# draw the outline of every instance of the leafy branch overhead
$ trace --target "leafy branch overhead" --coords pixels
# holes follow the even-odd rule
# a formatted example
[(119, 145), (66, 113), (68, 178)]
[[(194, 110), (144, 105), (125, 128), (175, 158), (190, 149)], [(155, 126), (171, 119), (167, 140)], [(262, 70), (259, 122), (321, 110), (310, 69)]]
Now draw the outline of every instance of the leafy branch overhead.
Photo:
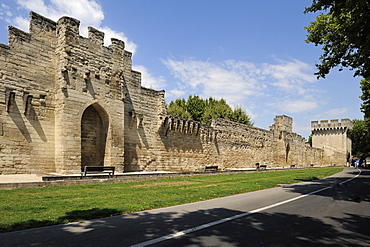
[(320, 78), (324, 78), (333, 68), (337, 67), (341, 70), (346, 67), (354, 71), (354, 76), (359, 76), (365, 78), (360, 81), (360, 87), (363, 93), (360, 97), (362, 101), (361, 109), (364, 114), (364, 120), (354, 120), (354, 125), (350, 133), (352, 137), (352, 153), (358, 157), (364, 158), (370, 155), (369, 149), (370, 147), (370, 0), (313, 0), (312, 5), (305, 10), (305, 13), (314, 12), (322, 12), (316, 18), (306, 29), (308, 33), (306, 42), (322, 46), (323, 53), (320, 57), (321, 64), (316, 64), (318, 70), (315, 74)]
[(194, 96), (190, 95), (187, 100), (183, 99), (176, 99), (175, 101), (171, 101), (167, 106), (168, 113), (172, 115), (177, 117), (195, 120), (200, 122), (205, 125), (211, 125), (212, 120), (217, 118), (221, 118), (248, 125), (254, 125), (250, 118), (244, 110), (239, 106), (238, 106), (233, 109), (228, 105), (224, 99), (218, 100), (211, 97), (207, 99), (202, 99), (195, 95)]
[(317, 16), (315, 21), (310, 24), (306, 29), (308, 33), (306, 42), (322, 46), (323, 53), (320, 57), (321, 64), (316, 64), (318, 70), (315, 74), (320, 78), (324, 78), (334, 68), (339, 66), (339, 71), (346, 67), (354, 71), (354, 76), (361, 76), (365, 78), (370, 77), (370, 3), (366, 0), (314, 0), (311, 6), (305, 9), (305, 13), (314, 12), (324, 12)]

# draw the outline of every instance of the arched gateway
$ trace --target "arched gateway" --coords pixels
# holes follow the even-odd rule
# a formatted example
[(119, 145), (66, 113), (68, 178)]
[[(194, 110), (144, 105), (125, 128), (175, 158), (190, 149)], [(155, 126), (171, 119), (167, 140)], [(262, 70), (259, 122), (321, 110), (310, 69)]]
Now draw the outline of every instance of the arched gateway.
[(82, 116), (81, 125), (81, 169), (83, 170), (84, 166), (103, 166), (105, 154), (108, 125), (108, 117), (106, 113), (102, 107), (97, 104), (93, 104), (86, 108)]

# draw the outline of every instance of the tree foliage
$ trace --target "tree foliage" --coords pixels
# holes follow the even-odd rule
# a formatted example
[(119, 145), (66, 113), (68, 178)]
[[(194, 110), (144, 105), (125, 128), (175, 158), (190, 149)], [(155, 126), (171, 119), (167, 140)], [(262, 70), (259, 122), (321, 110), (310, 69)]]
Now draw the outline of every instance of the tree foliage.
[(325, 78), (331, 69), (339, 66), (341, 71), (343, 67), (347, 67), (354, 71), (354, 76), (361, 76), (365, 78), (370, 77), (370, 0), (313, 0), (312, 5), (305, 10), (305, 13), (323, 11), (324, 13), (319, 14), (316, 18), (306, 29), (308, 33), (306, 42), (322, 46), (323, 53), (320, 57), (321, 64), (316, 64), (318, 70), (315, 74), (319, 77)]
[(309, 144), (312, 148), (312, 135), (311, 133), (308, 137), (308, 139), (306, 143), (307, 144)]
[(250, 118), (244, 110), (239, 105), (233, 109), (227, 103), (224, 99), (217, 100), (211, 97), (207, 99), (202, 99), (195, 95), (194, 96), (190, 95), (187, 100), (183, 99), (176, 99), (175, 101), (171, 101), (167, 106), (168, 113), (174, 116), (193, 120), (198, 121), (205, 125), (210, 125), (213, 119), (220, 118), (226, 119), (240, 123), (253, 126), (253, 123)]
[(228, 105), (224, 99), (218, 100), (216, 100), (210, 97), (210, 98), (205, 100), (205, 107), (203, 116), (202, 116), (200, 121), (201, 123), (206, 125), (210, 125), (213, 119), (221, 118), (230, 120), (230, 116), (231, 116), (233, 112), (232, 108)]
[[(370, 79), (362, 79), (360, 83), (360, 87), (362, 91), (362, 96), (361, 94), (360, 98), (363, 102), (361, 105), (361, 110), (364, 114), (364, 117), (365, 121), (370, 122)], [(370, 123), (369, 122), (369, 127), (370, 125)]]
[(363, 102), (361, 109), (364, 114), (364, 120), (354, 120), (354, 126), (350, 133), (352, 137), (352, 153), (360, 158), (364, 158), (370, 155), (370, 0), (313, 0), (311, 6), (305, 9), (305, 13), (314, 12), (322, 12), (316, 18), (306, 29), (308, 33), (306, 42), (322, 46), (323, 53), (320, 57), (320, 64), (315, 64), (318, 70), (315, 74), (320, 78), (324, 78), (333, 68), (337, 67), (341, 70), (346, 67), (354, 71), (354, 76), (360, 76), (364, 78), (360, 83), (362, 92), (361, 98)]
[(368, 121), (355, 119), (353, 122), (354, 123), (353, 127), (350, 131), (350, 133), (352, 140), (352, 152), (356, 157), (364, 159), (365, 158), (369, 156), (370, 156), (370, 135), (368, 123)]
[(167, 107), (169, 112), (174, 116), (181, 117), (179, 118), (193, 119), (191, 114), (187, 111), (185, 110), (186, 108), (186, 101), (183, 99), (176, 99), (175, 101), (171, 101), (169, 105)]

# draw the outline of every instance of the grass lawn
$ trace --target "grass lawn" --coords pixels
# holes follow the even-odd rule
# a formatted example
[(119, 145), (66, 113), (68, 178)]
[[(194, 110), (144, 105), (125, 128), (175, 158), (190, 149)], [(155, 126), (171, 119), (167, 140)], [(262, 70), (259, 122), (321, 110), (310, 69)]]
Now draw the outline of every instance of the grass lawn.
[(289, 184), (321, 178), (340, 172), (344, 168), (321, 168), (319, 169), (290, 170), (267, 172), (245, 173), (226, 175), (215, 175), (171, 178), (132, 182), (86, 185), (60, 186), (15, 189), (11, 190), (0, 190), (0, 232), (10, 231), (71, 222), (104, 217), (176, 205), (226, 196), (274, 187), (280, 184)]

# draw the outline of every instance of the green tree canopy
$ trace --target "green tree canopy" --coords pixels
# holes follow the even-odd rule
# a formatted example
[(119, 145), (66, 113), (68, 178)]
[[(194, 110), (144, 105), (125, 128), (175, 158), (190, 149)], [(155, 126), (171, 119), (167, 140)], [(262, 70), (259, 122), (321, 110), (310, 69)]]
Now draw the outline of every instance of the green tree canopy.
[(250, 118), (244, 110), (243, 110), (241, 106), (236, 106), (233, 110), (233, 111), (230, 116), (230, 120), (236, 122), (248, 125), (250, 125), (251, 120)]
[(361, 158), (365, 158), (370, 156), (370, 138), (369, 127), (367, 121), (355, 119), (353, 121), (354, 124), (353, 127), (349, 132), (351, 136), (352, 140), (352, 152), (356, 157)]
[(174, 116), (181, 117), (179, 118), (193, 119), (191, 114), (186, 110), (186, 101), (183, 99), (176, 99), (175, 101), (171, 101), (167, 107), (169, 112)]
[(361, 109), (364, 114), (364, 118), (366, 121), (370, 121), (370, 80), (368, 79), (362, 79), (360, 83), (360, 87), (362, 91), (362, 95), (360, 97), (363, 102), (361, 105)]
[(316, 64), (318, 70), (315, 74), (319, 77), (325, 78), (331, 69), (339, 66), (341, 71), (343, 67), (347, 67), (354, 71), (354, 76), (361, 76), (365, 78), (370, 77), (370, 1), (366, 0), (313, 0), (312, 5), (305, 10), (305, 13), (322, 11), (323, 13), (317, 16), (315, 21), (310, 24), (306, 29), (308, 33), (306, 42), (322, 46), (323, 53), (320, 57), (321, 64)]
[(210, 125), (213, 119), (220, 118), (226, 119), (240, 123), (248, 125), (254, 125), (250, 118), (247, 114), (246, 111), (242, 110), (241, 106), (238, 106), (233, 109), (227, 103), (224, 99), (217, 100), (211, 97), (205, 100), (200, 98), (194, 94), (194, 96), (190, 95), (187, 100), (183, 99), (176, 99), (175, 101), (171, 101), (167, 106), (168, 113), (174, 116), (193, 120), (198, 121), (205, 125)]

